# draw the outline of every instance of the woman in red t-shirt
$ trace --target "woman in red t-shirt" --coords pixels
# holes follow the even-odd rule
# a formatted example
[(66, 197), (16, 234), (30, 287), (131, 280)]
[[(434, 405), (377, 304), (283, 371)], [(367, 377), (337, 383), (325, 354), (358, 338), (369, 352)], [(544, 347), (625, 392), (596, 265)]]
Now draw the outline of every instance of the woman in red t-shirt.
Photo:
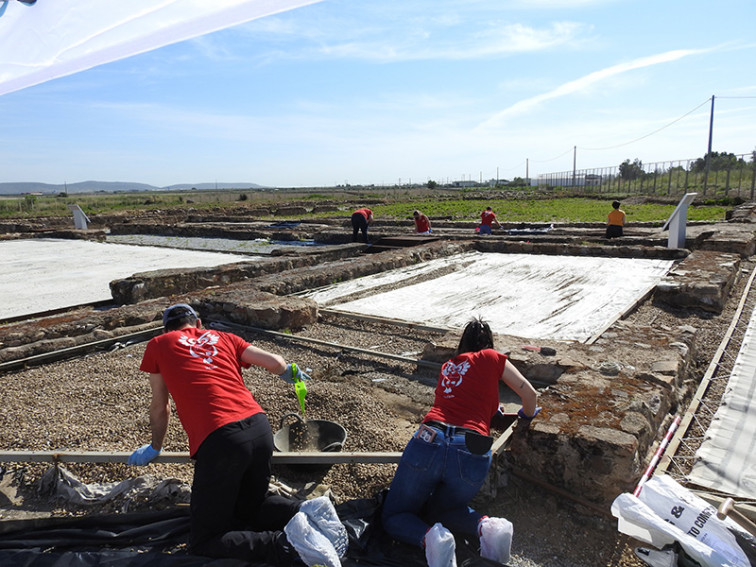
[(431, 233), (431, 226), (430, 219), (424, 214), (418, 210), (413, 211), (413, 217), (415, 224), (416, 232), (420, 234), (427, 234)]
[(522, 407), (518, 414), (524, 420), (531, 420), (539, 411), (536, 391), (504, 355), (493, 349), (493, 335), (488, 324), (475, 318), (465, 326), (456, 356), (443, 365), (435, 393), (435, 401), (420, 427), (410, 440), (402, 456), (383, 507), (382, 520), (385, 531), (399, 541), (424, 547), (429, 567), (456, 567), (454, 538), (449, 529), (480, 539), (482, 557), (504, 563), (508, 561), (511, 543), (512, 525), (506, 519), (486, 517), (469, 507), (469, 503), (478, 492), (487, 476), (491, 461), (489, 424), (499, 407), (498, 385), (501, 380), (522, 399)]

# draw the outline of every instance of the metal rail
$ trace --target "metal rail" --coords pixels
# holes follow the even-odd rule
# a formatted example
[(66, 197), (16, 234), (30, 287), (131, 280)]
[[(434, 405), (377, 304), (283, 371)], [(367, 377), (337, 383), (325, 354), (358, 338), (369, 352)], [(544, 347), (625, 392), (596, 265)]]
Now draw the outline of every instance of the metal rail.
[(28, 357), (0, 363), (0, 372), (36, 365), (72, 357), (87, 353), (100, 348), (105, 348), (116, 344), (135, 340), (139, 341), (146, 340), (161, 333), (163, 329), (162, 325), (157, 327), (144, 329), (137, 332), (126, 334), (111, 338), (81, 344), (73, 347), (69, 347), (35, 355)]
[[(131, 452), (64, 451), (63, 451), (0, 451), (0, 462), (27, 463), (38, 462), (61, 463), (121, 463), (126, 464)], [(402, 453), (397, 452), (274, 452), (272, 456), (272, 462), (279, 465), (302, 464), (390, 463), (398, 463)], [(182, 464), (192, 462), (188, 452), (163, 452), (151, 463), (160, 464)]]

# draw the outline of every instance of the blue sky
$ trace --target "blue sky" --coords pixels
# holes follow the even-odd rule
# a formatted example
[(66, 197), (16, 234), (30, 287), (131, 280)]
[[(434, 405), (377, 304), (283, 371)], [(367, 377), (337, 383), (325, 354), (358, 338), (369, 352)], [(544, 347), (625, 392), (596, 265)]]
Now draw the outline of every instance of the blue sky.
[(526, 0), (328, 0), (0, 96), (0, 181), (77, 182), (87, 180), (143, 182), (163, 186), (180, 183), (247, 182), (276, 187), (374, 184), (523, 177), (572, 169), (575, 156), (577, 169), (615, 166), (627, 159), (641, 159), (644, 163), (702, 157), (707, 150), (711, 95), (715, 96), (713, 150), (742, 154), (756, 150), (756, 4), (751, 0), (728, 1)]

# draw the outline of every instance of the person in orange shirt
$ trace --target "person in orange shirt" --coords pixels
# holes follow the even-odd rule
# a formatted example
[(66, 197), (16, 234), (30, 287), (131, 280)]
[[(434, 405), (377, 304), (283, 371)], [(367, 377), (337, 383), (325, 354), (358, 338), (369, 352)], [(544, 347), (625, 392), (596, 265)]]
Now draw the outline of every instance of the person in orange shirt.
[(606, 238), (623, 237), (623, 229), (626, 219), (626, 213), (620, 209), (620, 202), (616, 200), (612, 204), (613, 209), (608, 216), (608, 224), (606, 230)]

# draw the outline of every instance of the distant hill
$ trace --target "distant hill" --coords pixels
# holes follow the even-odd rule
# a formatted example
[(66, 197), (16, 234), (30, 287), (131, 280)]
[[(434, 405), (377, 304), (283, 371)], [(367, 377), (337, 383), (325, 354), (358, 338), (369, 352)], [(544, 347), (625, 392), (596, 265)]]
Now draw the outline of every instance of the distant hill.
[(219, 183), (177, 184), (164, 187), (159, 187), (147, 184), (130, 182), (84, 181), (75, 183), (63, 184), (51, 184), (35, 182), (0, 182), (0, 195), (9, 195), (33, 193), (51, 194), (65, 192), (70, 194), (79, 193), (112, 192), (133, 192), (156, 191), (189, 190), (193, 189), (202, 190), (213, 190), (238, 189), (242, 190), (257, 189), (262, 189), (266, 187), (253, 183), (244, 182), (234, 183)]

